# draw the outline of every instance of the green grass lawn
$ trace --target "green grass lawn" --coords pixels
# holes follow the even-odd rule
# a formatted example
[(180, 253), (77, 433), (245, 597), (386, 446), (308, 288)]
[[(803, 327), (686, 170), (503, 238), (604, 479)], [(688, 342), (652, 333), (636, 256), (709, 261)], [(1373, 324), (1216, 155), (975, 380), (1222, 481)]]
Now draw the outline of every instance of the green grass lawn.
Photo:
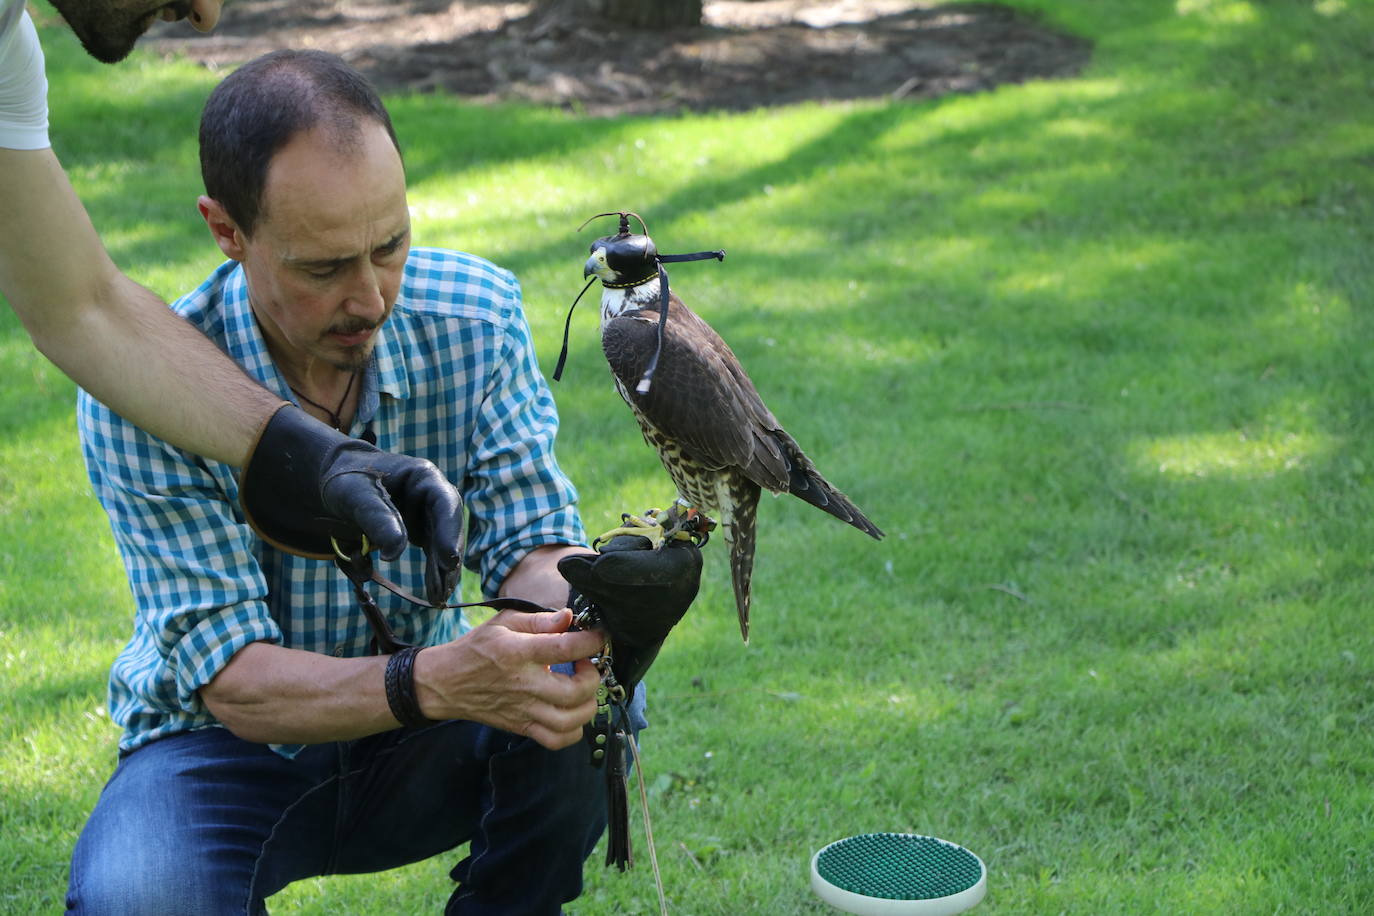
[[(543, 364), (550, 368), (592, 231), (574, 232), (589, 214), (622, 207), (643, 213), (662, 251), (727, 248), (726, 262), (673, 268), (674, 288), (730, 341), (772, 408), (826, 474), (889, 533), (880, 545), (789, 497), (761, 506), (752, 644), (738, 639), (722, 546), (710, 546), (704, 592), (655, 665), (644, 773), (672, 913), (825, 913), (806, 885), (810, 853), (837, 837), (879, 829), (937, 834), (970, 847), (989, 864), (988, 914), (1369, 913), (1374, 907), (1374, 413), (1374, 10), (1361, 0), (1017, 0), (1096, 43), (1092, 64), (1079, 77), (918, 104), (861, 103), (606, 121), (525, 107), (477, 108), (434, 95), (389, 99), (410, 169), (417, 242), (469, 249), (518, 271)], [(36, 354), (9, 310), (0, 313), (0, 910), (21, 915), (60, 910), (70, 848), (112, 764), (117, 732), (104, 712), (104, 674), (127, 635), (132, 604), (103, 513), (89, 492), (75, 442), (71, 384)], [(113, 69), (87, 62), (68, 35), (47, 27), (55, 145), (118, 264), (168, 298), (194, 286), (220, 260), (196, 214), (195, 122), (215, 75), (142, 56)], [(580, 488), (589, 529), (669, 498), (672, 487), (613, 390), (584, 304), (560, 398), (560, 459)], [(274, 913), (437, 913), (449, 894), (451, 856), (377, 877), (305, 881), (270, 901)], [(591, 863), (580, 913), (657, 913), (643, 840), (639, 867), (624, 876)]]

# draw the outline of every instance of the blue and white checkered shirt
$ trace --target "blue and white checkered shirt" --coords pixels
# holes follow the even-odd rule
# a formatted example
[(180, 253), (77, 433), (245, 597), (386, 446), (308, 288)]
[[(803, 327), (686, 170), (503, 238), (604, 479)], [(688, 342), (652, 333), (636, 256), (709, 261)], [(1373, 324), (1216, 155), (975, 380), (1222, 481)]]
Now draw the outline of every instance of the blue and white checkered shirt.
[[(300, 558), (272, 548), (252, 533), (239, 507), (236, 469), (182, 451), (130, 424), (83, 391), (78, 396), (79, 431), (90, 479), (108, 514), (137, 606), (133, 636), (112, 667), (109, 703), (113, 720), (125, 728), (119, 747), (126, 752), (165, 735), (217, 724), (198, 694), (242, 647), (258, 640), (347, 658), (369, 654), (372, 635), (346, 579), (330, 562)], [(436, 249), (412, 249), (394, 311), (377, 336), (351, 433), (374, 430), (380, 449), (430, 459), (461, 490), (469, 516), (466, 565), (479, 572), (483, 591), (493, 595), (515, 564), (534, 546), (585, 543), (573, 488), (554, 460), (557, 409), (536, 362), (515, 275), (474, 256)], [(289, 400), (293, 395), (271, 358), (249, 305), (245, 278), (239, 265), (230, 261), (172, 306), (268, 388)], [(417, 608), (378, 588), (376, 597), (402, 641), (432, 645), (456, 637), (468, 629), (459, 612)], [(395, 563), (383, 565), (382, 573), (414, 593), (423, 594), (424, 558), (413, 546)], [(282, 747), (288, 757), (300, 748)]]

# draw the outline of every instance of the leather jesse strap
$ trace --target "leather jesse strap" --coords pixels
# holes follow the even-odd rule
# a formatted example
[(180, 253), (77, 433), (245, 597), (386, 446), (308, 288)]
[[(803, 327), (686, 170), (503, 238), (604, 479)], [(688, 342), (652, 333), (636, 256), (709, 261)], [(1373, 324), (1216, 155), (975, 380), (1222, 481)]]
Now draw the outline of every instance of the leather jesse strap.
[(371, 560), (365, 538), (360, 549), (347, 553), (334, 542), (334, 562), (350, 581), (359, 604), (374, 633), (374, 642), (380, 654), (393, 654), (415, 647), (399, 639), (389, 624), (384, 613), (365, 587), (365, 583), (374, 583), (406, 601), (419, 606), (446, 609), (460, 609), (474, 607), (483, 607), (499, 610), (516, 610), (533, 613), (553, 610), (535, 602), (515, 597), (500, 597), (470, 602), (431, 604), (376, 572)]

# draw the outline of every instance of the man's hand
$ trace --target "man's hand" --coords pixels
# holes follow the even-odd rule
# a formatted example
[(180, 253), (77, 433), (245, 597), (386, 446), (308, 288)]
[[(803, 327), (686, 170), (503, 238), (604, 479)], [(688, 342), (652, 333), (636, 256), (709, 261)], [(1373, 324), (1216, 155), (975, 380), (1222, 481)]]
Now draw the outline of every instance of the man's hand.
[[(416, 656), (414, 669), (415, 689), (422, 713), (432, 719), (460, 719), (476, 721), (516, 734), (528, 736), (549, 749), (568, 747), (582, 738), (582, 727), (595, 716), (595, 692), (601, 678), (588, 658), (600, 650), (606, 637), (597, 631), (567, 632), (573, 616), (567, 609), (545, 613), (503, 611), (454, 642), (424, 649)], [(549, 666), (569, 662), (576, 663), (572, 676), (551, 671)]]
[(382, 451), (363, 441), (346, 436), (289, 405), (278, 411), (264, 428), (242, 471), (239, 497), (250, 525), (269, 543), (294, 554), (324, 559), (335, 556), (330, 538), (356, 542), (361, 534), (380, 548), (384, 559), (396, 559), (409, 541), (426, 550), (426, 597), (433, 606), (444, 603), (461, 573), (463, 546), (463, 514), (460, 494), (431, 462)]

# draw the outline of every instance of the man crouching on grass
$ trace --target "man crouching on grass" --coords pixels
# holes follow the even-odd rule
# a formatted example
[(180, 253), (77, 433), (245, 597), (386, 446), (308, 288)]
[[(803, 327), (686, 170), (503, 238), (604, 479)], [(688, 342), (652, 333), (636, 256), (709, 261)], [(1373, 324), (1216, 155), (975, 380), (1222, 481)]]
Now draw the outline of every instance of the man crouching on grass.
[[(301, 877), (390, 869), (471, 843), (457, 867), (448, 913), (553, 913), (580, 893), (583, 864), (605, 826), (605, 784), (579, 740), (594, 711), (598, 674), (587, 659), (602, 647), (602, 634), (571, 631), (569, 610), (530, 615), (507, 610), (470, 631), (457, 612), (413, 607), (385, 593), (378, 599), (402, 641), (428, 647), (413, 658), (413, 691), (421, 718), (404, 728), (383, 683), (391, 656), (373, 654), (370, 631), (347, 580), (330, 562), (290, 554), (256, 536), (240, 511), (235, 471), (167, 445), (81, 393), (78, 421), (88, 470), (123, 555), (137, 607), (132, 638), (114, 663), (110, 680), (111, 717), (123, 727), (119, 763), (74, 849), (67, 906), (75, 914), (264, 913), (264, 899)], [(553, 458), (556, 411), (535, 359), (515, 277), (474, 255), (411, 247), (404, 169), (390, 118), (368, 83), (335, 56), (286, 50), (252, 61), (213, 91), (202, 116), (200, 212), (228, 262), (173, 306), (264, 385), (345, 432), (433, 462), (460, 488), (470, 517), (467, 566), (478, 571), (485, 590), (562, 609), (569, 592), (555, 565), (562, 556), (586, 552), (573, 489)], [(415, 548), (385, 572), (407, 590), (423, 592), (425, 556)]]

